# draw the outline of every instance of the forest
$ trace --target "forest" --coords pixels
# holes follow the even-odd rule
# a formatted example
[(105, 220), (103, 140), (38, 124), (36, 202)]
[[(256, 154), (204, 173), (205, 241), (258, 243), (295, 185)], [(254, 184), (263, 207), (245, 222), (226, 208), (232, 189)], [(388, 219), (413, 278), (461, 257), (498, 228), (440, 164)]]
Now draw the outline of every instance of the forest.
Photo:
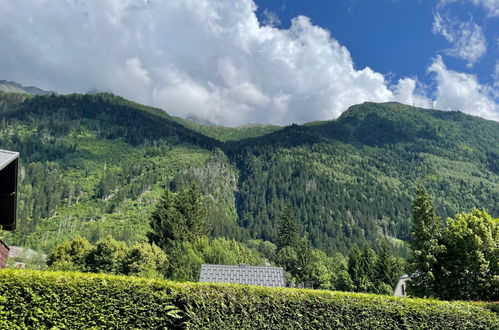
[[(365, 103), (351, 107), (335, 120), (282, 127), (259, 125), (237, 128), (209, 126), (170, 116), (162, 110), (137, 104), (109, 93), (35, 96), (1, 92), (0, 97), (0, 148), (21, 152), (18, 230), (5, 236), (9, 244), (26, 247), (50, 255), (56, 247), (76, 239), (86, 241), (90, 247), (114, 240), (126, 245), (124, 255), (137, 244), (150, 242), (150, 217), (167, 190), (176, 196), (194, 185), (199, 188), (200, 203), (206, 207), (207, 233), (197, 240), (184, 242), (182, 247), (175, 247), (180, 255), (191, 254), (196, 263), (223, 260), (233, 263), (243, 260), (254, 263), (274, 262), (278, 256), (281, 264), (297, 268), (296, 246), (314, 253), (316, 287), (329, 287), (352, 284), (340, 276), (356, 268), (349, 261), (361, 256), (375, 268), (385, 249), (394, 258), (409, 257), (411, 206), (419, 182), (424, 185), (434, 200), (437, 215), (443, 224), (447, 218), (474, 208), (487, 210), (494, 218), (499, 212), (499, 124), (455, 111), (441, 111), (416, 108), (396, 103)], [(289, 207), (296, 218), (298, 240), (287, 248), (279, 245), (279, 220)], [(238, 257), (216, 255), (229, 246), (241, 253)], [(322, 274), (336, 274), (337, 278), (321, 277), (319, 269), (339, 268)], [(193, 279), (194, 270), (185, 274), (169, 275), (181, 279)], [(294, 272), (293, 281), (302, 281), (312, 276)], [(204, 250), (213, 251), (211, 256), (202, 255)], [(376, 282), (378, 277), (372, 274), (370, 282)], [(355, 287), (370, 286), (358, 282)]]

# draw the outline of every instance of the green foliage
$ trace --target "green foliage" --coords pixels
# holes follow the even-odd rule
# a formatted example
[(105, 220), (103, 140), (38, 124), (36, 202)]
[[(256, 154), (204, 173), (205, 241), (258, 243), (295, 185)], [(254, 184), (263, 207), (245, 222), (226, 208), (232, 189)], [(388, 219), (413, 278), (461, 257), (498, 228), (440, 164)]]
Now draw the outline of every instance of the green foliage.
[(461, 113), (418, 109), (400, 104), (384, 104), (367, 103), (351, 107), (336, 120), (300, 126), (292, 125), (267, 135), (252, 139), (226, 143), (225, 150), (240, 170), (238, 205), (239, 223), (250, 231), (253, 237), (277, 242), (276, 220), (287, 203), (291, 203), (302, 226), (308, 233), (313, 246), (332, 254), (336, 251), (346, 254), (353, 245), (376, 247), (374, 243), (384, 236), (406, 240), (410, 239), (409, 221), (413, 194), (417, 181), (422, 180), (435, 198), (441, 217), (447, 217), (474, 207), (487, 209), (493, 214), (499, 214), (499, 143), (499, 125), (495, 122), (468, 116)]
[(235, 198), (237, 190), (237, 172), (235, 168), (229, 161), (226, 155), (221, 150), (216, 149), (206, 163), (201, 166), (193, 166), (178, 173), (171, 181), (169, 185), (173, 192), (178, 192), (190, 188), (193, 184), (199, 187), (202, 198), (202, 203), (208, 211), (207, 214), (207, 221), (211, 229), (210, 236), (232, 238), (241, 241), (249, 240), (249, 233), (242, 228), (236, 222), (237, 216), (235, 206)]
[[(12, 244), (29, 247), (41, 252), (50, 252), (55, 245), (79, 235), (94, 243), (109, 235), (130, 245), (146, 240), (150, 228), (147, 220), (166, 186), (178, 193), (196, 181), (201, 187), (201, 201), (208, 211), (206, 218), (211, 228), (210, 235), (245, 241), (251, 238), (277, 243), (278, 234), (277, 220), (286, 205), (291, 204), (300, 226), (314, 247), (326, 252), (330, 256), (339, 251), (346, 255), (354, 244), (377, 249), (376, 242), (385, 236), (408, 241), (412, 193), (419, 179), (435, 197), (439, 217), (445, 217), (476, 207), (499, 215), (499, 127), (497, 123), (459, 113), (425, 110), (394, 103), (384, 104), (366, 103), (352, 107), (335, 120), (279, 128), (262, 126), (239, 128), (224, 128), (201, 125), (171, 117), (162, 110), (137, 104), (111, 94), (50, 96), (31, 96), (0, 92), (0, 146), (21, 152), (19, 208), (19, 229), (6, 237)], [(403, 245), (396, 253), (404, 255)]]
[(245, 245), (249, 247), (258, 251), (261, 256), (267, 259), (268, 262), (273, 262), (275, 259), (277, 248), (277, 246), (271, 242), (267, 241), (259, 240), (249, 240), (245, 242)]
[(84, 238), (78, 237), (70, 241), (64, 242), (55, 247), (51, 254), (49, 255), (47, 263), (52, 270), (76, 271), (87, 272), (130, 275), (153, 278), (163, 278), (168, 266), (168, 257), (160, 248), (153, 244), (143, 243), (137, 243), (130, 248), (124, 243), (109, 236), (97, 242), (95, 246), (90, 243)]
[[(375, 268), (375, 277), (377, 281), (378, 285), (385, 284), (389, 290), (383, 290), (388, 294), (392, 294), (394, 288), (401, 275), (404, 273), (405, 262), (403, 258), (397, 257), (393, 251), (393, 248), (390, 242), (386, 239), (381, 241), (379, 250), (377, 256), (378, 254), (377, 262)], [(380, 293), (382, 292), (378, 291)]]
[[(164, 186), (178, 173), (189, 168), (204, 165), (213, 155), (211, 151), (218, 143), (178, 124), (162, 110), (145, 107), (108, 94), (28, 97), (0, 93), (0, 144), (2, 148), (19, 151), (21, 155), (18, 218), (18, 231), (8, 234), (9, 242), (14, 245), (29, 247), (41, 252), (49, 252), (58, 243), (72, 239), (79, 235), (94, 243), (110, 234), (130, 245), (145, 240), (149, 225), (146, 219)], [(235, 225), (235, 216), (230, 219)]]
[(366, 247), (362, 250), (355, 246), (351, 251), (349, 256), (348, 269), (353, 285), (353, 291), (360, 292), (377, 292), (378, 287), (375, 282), (375, 268), (378, 261), (378, 258), (374, 250)]
[(209, 137), (211, 137), (223, 142), (228, 141), (236, 141), (251, 138), (262, 136), (271, 133), (280, 129), (281, 127), (272, 125), (258, 124), (249, 124), (236, 127), (228, 127), (200, 124), (196, 122), (176, 117), (172, 118), (184, 126)]
[(443, 252), (445, 247), (440, 244), (441, 232), (441, 221), (436, 215), (435, 208), (423, 185), (419, 185), (412, 207), (412, 213), (411, 232), (414, 238), (410, 243), (412, 253), (409, 262), (409, 267), (411, 278), (409, 287), (410, 293), (417, 296), (426, 297), (438, 296), (435, 275), (441, 267), (437, 261), (438, 254)]
[(74, 240), (61, 243), (60, 245), (56, 246), (48, 258), (47, 264), (54, 269), (87, 271), (89, 269), (87, 265), (87, 259), (93, 251), (95, 247), (85, 239), (78, 236)]
[(206, 217), (206, 211), (201, 202), (201, 196), (198, 188), (194, 185), (187, 189), (182, 191), (177, 194), (172, 194), (167, 188), (161, 199), (158, 203), (151, 217), (150, 226), (151, 224), (151, 232), (147, 234), (150, 241), (166, 251), (172, 250), (175, 244), (179, 244), (185, 241), (192, 242), (198, 238), (206, 235), (208, 231)]
[(295, 242), (293, 246), (286, 246), (278, 250), (275, 259), (275, 264), (284, 268), (288, 275), (288, 281), (290, 285), (304, 286), (320, 289), (326, 289), (343, 288), (340, 282), (340, 273), (346, 266), (346, 262), (341, 254), (335, 254), (332, 258), (322, 251), (313, 248), (310, 242), (306, 237), (302, 237)]
[(419, 299), (406, 299), (366, 294), (257, 287), (225, 284), (183, 283), (115, 276), (72, 273), (0, 270), (0, 327), (11, 329), (34, 328), (142, 328), (233, 329), (273, 329), (277, 328), (294, 329), (314, 328), (331, 329), (362, 329), (366, 328), (381, 329), (413, 328), (424, 329), (495, 329), (499, 323), (499, 317), (488, 304), (480, 303), (448, 302)]
[(181, 281), (198, 281), (200, 270), (202, 264), (213, 264), (236, 265), (240, 264), (253, 265), (263, 265), (264, 261), (256, 250), (249, 248), (245, 245), (239, 242), (222, 238), (210, 239), (206, 237), (202, 237), (192, 242), (184, 241), (174, 247), (169, 254), (171, 262), (168, 272), (168, 278)]
[(175, 288), (162, 283), (130, 277), (115, 277), (75, 273), (45, 272), (28, 272), (2, 271), (0, 278), (0, 328), (17, 329), (35, 328), (39, 329), (56, 328), (156, 328), (164, 327), (169, 328), (177, 323), (180, 312), (174, 305), (173, 301)]
[(124, 259), (127, 253), (128, 247), (124, 242), (117, 241), (109, 235), (106, 238), (102, 239), (96, 243), (95, 248), (91, 250), (85, 261), (87, 270), (96, 273), (100, 273), (100, 272), (112, 274), (119, 274), (122, 272), (121, 268), (124, 263)]
[(300, 232), (298, 220), (295, 215), (292, 207), (287, 205), (281, 214), (277, 222), (278, 229), (277, 240), (277, 245), (279, 249), (289, 246), (292, 247), (297, 245), (300, 236)]
[(495, 301), (499, 300), (499, 218), (494, 219), (486, 212), (475, 209), (471, 212), (458, 214), (454, 219), (449, 218), (445, 229), (442, 234), (442, 243), (445, 247), (445, 251), (438, 256), (438, 264), (442, 270), (436, 274), (437, 292), (436, 296), (445, 299), (476, 300), (484, 300)]
[(411, 280), (409, 284), (409, 293), (418, 296), (431, 296), (444, 299), (485, 300), (499, 300), (499, 250), (498, 246), (499, 238), (499, 219), (493, 219), (487, 212), (476, 209), (469, 213), (461, 213), (456, 215), (455, 219), (448, 218), (446, 228), (442, 229), (429, 196), (421, 186), (415, 198), (413, 209), (413, 234), (415, 238), (411, 243), (412, 254), (410, 260)]
[(124, 274), (144, 277), (149, 278), (163, 278), (165, 273), (167, 272), (168, 264), (168, 260), (167, 256), (159, 247), (154, 244), (142, 243), (137, 243), (129, 249), (122, 267)]
[(396, 283), (404, 271), (404, 263), (402, 258), (398, 257), (394, 254), (392, 244), (386, 239), (381, 241), (378, 252), (368, 247), (364, 247), (361, 251), (356, 245), (352, 248), (348, 257), (348, 264), (345, 270), (341, 269), (337, 273), (336, 288), (341, 290), (348, 291), (372, 293), (385, 294), (391, 295)]

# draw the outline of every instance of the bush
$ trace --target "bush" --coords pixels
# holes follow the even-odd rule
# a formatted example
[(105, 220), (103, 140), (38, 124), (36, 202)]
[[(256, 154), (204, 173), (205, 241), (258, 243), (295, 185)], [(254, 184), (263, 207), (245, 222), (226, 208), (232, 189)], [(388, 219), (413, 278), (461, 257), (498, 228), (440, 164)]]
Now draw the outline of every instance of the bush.
[(133, 246), (129, 248), (125, 242), (115, 240), (112, 236), (107, 236), (97, 242), (95, 246), (90, 243), (84, 238), (77, 237), (71, 241), (64, 242), (55, 247), (48, 259), (49, 269), (55, 271), (76, 271), (98, 273), (104, 273), (120, 275), (140, 276), (142, 277), (163, 279), (168, 265), (168, 257), (161, 249), (154, 244), (144, 243), (137, 243)]
[(287, 328), (291, 329), (316, 328), (332, 329), (350, 328), (357, 329), (372, 328), (387, 329), (400, 328), (497, 329), (499, 315), (486, 303), (448, 302), (420, 299), (398, 298), (378, 295), (278, 288), (268, 288), (239, 285), (198, 283), (182, 283), (112, 275), (14, 270), (0, 270), (0, 328), (16, 329), (27, 328), (187, 328), (195, 329), (202, 328), (224, 329), (239, 328)]

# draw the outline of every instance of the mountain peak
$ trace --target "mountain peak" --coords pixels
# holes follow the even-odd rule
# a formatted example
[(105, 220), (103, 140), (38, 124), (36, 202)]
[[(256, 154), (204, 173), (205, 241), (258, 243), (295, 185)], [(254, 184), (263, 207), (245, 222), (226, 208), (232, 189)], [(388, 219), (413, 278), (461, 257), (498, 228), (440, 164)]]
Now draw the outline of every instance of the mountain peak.
[(42, 95), (55, 94), (55, 92), (51, 91), (46, 91), (36, 87), (32, 86), (24, 86), (16, 82), (12, 81), (4, 80), (0, 80), (0, 91), (14, 93), (23, 93), (33, 95)]

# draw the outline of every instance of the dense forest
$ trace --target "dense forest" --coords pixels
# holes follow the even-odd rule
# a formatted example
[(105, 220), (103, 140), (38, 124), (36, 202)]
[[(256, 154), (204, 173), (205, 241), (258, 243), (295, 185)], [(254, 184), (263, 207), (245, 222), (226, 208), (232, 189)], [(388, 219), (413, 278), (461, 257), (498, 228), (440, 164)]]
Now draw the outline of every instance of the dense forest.
[(373, 242), (381, 235), (407, 240), (411, 201), (418, 181), (424, 183), (435, 198), (439, 215), (444, 219), (474, 207), (487, 209), (493, 214), (499, 214), (499, 124), (460, 113), (418, 109), (396, 103), (379, 104), (366, 103), (349, 108), (338, 120), (314, 123), (302, 126), (294, 125), (261, 137), (228, 143), (225, 148), (229, 156), (236, 163), (240, 173), (237, 200), (239, 223), (254, 235), (274, 241), (276, 236), (275, 219), (286, 203), (290, 201), (298, 211), (298, 215), (314, 245), (329, 253), (336, 251), (347, 252), (354, 243)]
[(42, 252), (49, 252), (59, 243), (81, 236), (94, 244), (109, 235), (130, 245), (146, 241), (150, 215), (166, 188), (177, 193), (194, 183), (200, 186), (203, 204), (207, 206), (211, 237), (222, 237), (242, 242), (259, 240), (278, 243), (277, 220), (288, 204), (294, 209), (299, 223), (299, 235), (307, 238), (313, 246), (332, 256), (339, 252), (346, 256), (354, 245), (379, 250), (382, 239), (387, 237), (404, 256), (403, 241), (408, 240), (411, 205), (418, 181), (423, 183), (434, 198), (438, 215), (444, 218), (475, 207), (486, 209), (493, 217), (499, 215), (499, 124), (460, 113), (420, 109), (396, 103), (366, 103), (352, 107), (336, 120), (283, 127), (265, 126), (230, 128), (203, 125), (170, 116), (162, 110), (140, 105), (111, 94), (34, 96), (0, 92), (0, 148), (21, 152), (19, 215), (18, 230), (6, 236), (10, 244), (26, 246)]

